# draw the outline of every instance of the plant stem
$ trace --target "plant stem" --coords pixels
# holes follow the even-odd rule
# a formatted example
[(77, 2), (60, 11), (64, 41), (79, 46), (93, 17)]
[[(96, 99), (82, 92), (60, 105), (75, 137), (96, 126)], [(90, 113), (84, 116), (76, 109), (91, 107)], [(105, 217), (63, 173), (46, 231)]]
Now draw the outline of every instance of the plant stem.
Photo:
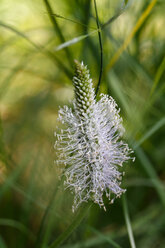
[(100, 47), (100, 71), (99, 78), (96, 90), (96, 97), (100, 88), (101, 81), (103, 69), (103, 49), (102, 45), (101, 30), (99, 20), (97, 10), (96, 0), (94, 0), (95, 11), (96, 15), (96, 22), (98, 30), (98, 34)]
[(93, 203), (87, 203), (89, 204), (84, 204), (79, 211), (73, 220), (73, 221), (63, 233), (54, 241), (52, 243), (48, 248), (55, 248), (60, 246), (58, 245), (61, 245), (71, 234), (79, 225), (86, 215), (92, 204)]

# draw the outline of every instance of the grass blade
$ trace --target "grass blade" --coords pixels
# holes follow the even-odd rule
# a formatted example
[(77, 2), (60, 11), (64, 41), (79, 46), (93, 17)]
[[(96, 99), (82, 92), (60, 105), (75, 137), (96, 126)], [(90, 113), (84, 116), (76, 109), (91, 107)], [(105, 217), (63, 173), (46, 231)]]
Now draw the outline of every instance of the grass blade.
[(137, 142), (136, 141), (135, 149), (140, 145), (151, 136), (163, 126), (165, 125), (165, 117), (164, 117), (160, 120), (150, 129), (149, 130), (146, 134), (144, 134), (142, 138)]
[(150, 95), (151, 97), (154, 92), (160, 80), (165, 69), (165, 55), (159, 67), (155, 76), (154, 82), (152, 87), (151, 90)]
[(130, 242), (131, 248), (136, 248), (136, 247), (135, 243), (132, 229), (129, 215), (128, 211), (127, 200), (126, 202), (126, 197), (124, 194), (122, 198), (123, 207), (124, 215), (127, 228), (129, 238)]
[(146, 155), (145, 154), (143, 150), (141, 149), (143, 148), (137, 147), (136, 149), (136, 153), (147, 174), (153, 182), (153, 183), (158, 194), (163, 205), (165, 206), (165, 196), (164, 187), (163, 189), (162, 184), (159, 179), (153, 166)]
[(56, 57), (55, 54), (54, 54), (48, 50), (44, 47), (42, 47), (42, 46), (35, 43), (22, 32), (17, 29), (16, 28), (12, 26), (2, 22), (1, 20), (0, 22), (0, 26), (1, 26), (13, 32), (30, 43), (32, 46), (40, 52), (47, 56), (51, 59), (58, 64), (58, 65), (65, 73), (69, 78), (72, 78), (72, 72), (59, 60), (60, 59)]
[(5, 226), (14, 228), (18, 230), (28, 236), (30, 239), (35, 240), (35, 237), (33, 233), (25, 226), (21, 223), (15, 220), (10, 219), (0, 218), (0, 226)]
[(106, 72), (110, 70), (118, 60), (121, 55), (123, 52), (127, 47), (133, 38), (136, 33), (140, 28), (148, 16), (151, 12), (157, 2), (157, 0), (152, 0), (146, 9), (142, 14), (134, 27), (131, 32), (127, 37), (124, 42), (118, 50), (114, 55), (111, 60), (109, 64), (108, 64), (106, 68)]
[(111, 237), (107, 237), (109, 236), (103, 234), (95, 229), (96, 228), (89, 227), (90, 230), (103, 240), (107, 241), (105, 242), (111, 245), (113, 246), (111, 247), (120, 248), (122, 247), (116, 243)]
[(1, 21), (0, 22), (0, 26), (5, 28), (13, 32), (19, 36), (23, 38), (28, 41), (31, 45), (37, 49), (40, 47), (37, 45), (22, 32), (18, 30), (14, 27)]
[[(48, 0), (43, 0), (47, 9), (49, 17), (53, 25), (55, 32), (57, 32), (57, 33), (59, 37), (61, 42), (64, 43), (65, 43), (65, 39), (57, 22), (54, 15), (53, 16), (53, 11), (51, 6)], [(66, 55), (68, 60), (71, 65), (73, 64), (72, 54), (70, 52), (66, 46), (65, 49)]]
[(91, 27), (87, 25), (76, 20), (73, 20), (65, 17), (58, 14), (53, 14), (53, 17), (54, 15), (57, 19), (58, 18), (74, 23), (80, 25), (84, 27), (89, 27), (87, 28), (92, 29), (96, 30), (96, 28), (95, 27)]
[(79, 42), (84, 39), (90, 36), (91, 35), (95, 34), (97, 31), (92, 31), (94, 32), (90, 32), (89, 34), (79, 36), (72, 39), (61, 44), (55, 48), (55, 51), (58, 51), (70, 46), (78, 42)]
[(1, 236), (0, 237), (0, 247), (3, 248), (7, 248), (7, 246)]

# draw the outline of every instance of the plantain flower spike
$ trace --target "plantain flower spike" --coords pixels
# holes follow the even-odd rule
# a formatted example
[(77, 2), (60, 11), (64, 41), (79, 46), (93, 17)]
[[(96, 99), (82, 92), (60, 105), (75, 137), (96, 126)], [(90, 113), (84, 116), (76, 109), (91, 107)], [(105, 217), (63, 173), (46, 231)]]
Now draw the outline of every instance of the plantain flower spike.
[(120, 197), (125, 191), (120, 186), (123, 173), (118, 170), (124, 163), (130, 159), (135, 160), (130, 155), (133, 151), (121, 140), (124, 130), (122, 123), (122, 119), (119, 115), (119, 110), (116, 103), (113, 98), (107, 95), (101, 94), (99, 101), (96, 101), (92, 80), (90, 77), (89, 71), (86, 66), (82, 63), (75, 61), (75, 73), (73, 79), (73, 83), (75, 91), (75, 97), (72, 108), (65, 106), (59, 109), (58, 120), (65, 126), (57, 133), (55, 133), (56, 139), (55, 146), (58, 156), (57, 164), (62, 166), (65, 165), (64, 173), (65, 177), (65, 187), (70, 189), (74, 194), (73, 212), (82, 202), (93, 201), (106, 210), (103, 200), (104, 194), (109, 200), (111, 204), (116, 197)]

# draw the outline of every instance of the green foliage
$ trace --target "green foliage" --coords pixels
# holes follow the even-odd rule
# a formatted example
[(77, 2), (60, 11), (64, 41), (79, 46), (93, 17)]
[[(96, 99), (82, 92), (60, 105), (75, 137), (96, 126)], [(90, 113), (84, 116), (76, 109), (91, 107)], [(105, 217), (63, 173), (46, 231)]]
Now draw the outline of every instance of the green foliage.
[(90, 70), (96, 87), (100, 71), (100, 51), (97, 26), (95, 16), (94, 1), (84, 0), (61, 1), (45, 0), (39, 1), (1, 0), (0, 5), (0, 76), (0, 212), (0, 247), (5, 248), (10, 247), (25, 248), (40, 247), (44, 248), (49, 247), (77, 248), (92, 247), (118, 247), (127, 248), (131, 245), (141, 248), (163, 248), (165, 243), (165, 170), (164, 166), (165, 138), (165, 102), (164, 93), (165, 67), (164, 18), (165, 4), (163, 0), (139, 1), (108, 0), (96, 1), (103, 47), (103, 74), (100, 91), (112, 95), (120, 107), (126, 129), (126, 139), (135, 152), (136, 160), (134, 164), (124, 166), (126, 173), (122, 187), (127, 187), (127, 196), (124, 200), (118, 199), (105, 212), (94, 205), (76, 213), (72, 214), (72, 196), (68, 190), (64, 191), (63, 184), (59, 182), (60, 168), (55, 167), (54, 139), (53, 134), (56, 128), (58, 105), (68, 104), (73, 95), (72, 74), (73, 76), (74, 59), (83, 60)]

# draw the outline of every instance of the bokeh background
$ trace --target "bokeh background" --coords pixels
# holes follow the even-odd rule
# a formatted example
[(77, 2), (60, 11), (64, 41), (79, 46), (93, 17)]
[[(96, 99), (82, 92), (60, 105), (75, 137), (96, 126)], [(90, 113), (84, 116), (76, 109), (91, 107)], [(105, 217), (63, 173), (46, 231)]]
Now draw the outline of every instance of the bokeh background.
[[(53, 196), (53, 201), (42, 230), (41, 244), (43, 248), (56, 238), (71, 224), (75, 214), (71, 211), (73, 197), (69, 191), (65, 191), (60, 181), (60, 169), (53, 163), (56, 158), (53, 146), (55, 141), (54, 134), (57, 124), (58, 108), (73, 99), (73, 88), (71, 79), (73, 75), (73, 59), (83, 60), (90, 70), (94, 85), (97, 85), (100, 67), (100, 51), (93, 0), (64, 0), (60, 1), (50, 0), (0, 0), (0, 7), (0, 248), (22, 248), (35, 247), (35, 241), (42, 222), (42, 218)], [(101, 25), (107, 23), (102, 30), (103, 56), (104, 56), (103, 75), (100, 92), (112, 95), (120, 107), (126, 132), (125, 138), (135, 152), (136, 161), (124, 165), (125, 175), (122, 186), (128, 189), (124, 200), (118, 198), (112, 206), (107, 203), (107, 212), (95, 205), (92, 206), (81, 224), (60, 247), (73, 248), (96, 247), (100, 248), (113, 247), (131, 248), (126, 221), (127, 216), (135, 239), (136, 246), (140, 248), (165, 248), (165, 107), (165, 41), (165, 17), (165, 0), (154, 0), (150, 1), (138, 0), (131, 1), (111, 0), (97, 0), (97, 7)], [(115, 16), (110, 22), (106, 22)]]

